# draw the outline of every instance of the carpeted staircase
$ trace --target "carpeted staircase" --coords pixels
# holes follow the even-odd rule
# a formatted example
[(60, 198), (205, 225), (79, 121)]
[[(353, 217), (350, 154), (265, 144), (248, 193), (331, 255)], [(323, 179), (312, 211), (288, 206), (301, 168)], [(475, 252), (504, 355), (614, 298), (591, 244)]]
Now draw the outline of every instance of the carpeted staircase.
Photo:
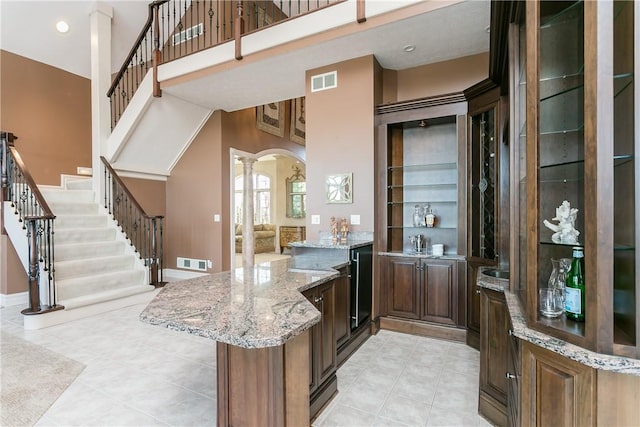
[(148, 271), (113, 220), (95, 200), (94, 193), (91, 188), (92, 183), (90, 179), (72, 179), (66, 181), (63, 188), (51, 187), (42, 187), (40, 190), (56, 216), (54, 245), (55, 257), (55, 273), (58, 302), (65, 307), (65, 311), (153, 291), (154, 287), (149, 285)]

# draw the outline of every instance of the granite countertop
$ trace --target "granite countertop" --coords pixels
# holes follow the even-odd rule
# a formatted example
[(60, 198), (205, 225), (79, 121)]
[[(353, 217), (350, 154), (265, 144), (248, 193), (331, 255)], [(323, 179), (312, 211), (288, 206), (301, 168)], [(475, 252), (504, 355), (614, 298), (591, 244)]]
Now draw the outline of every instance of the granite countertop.
[(633, 375), (640, 376), (640, 360), (629, 358), (598, 353), (591, 351), (532, 329), (527, 326), (525, 314), (517, 295), (509, 290), (509, 280), (496, 278), (482, 274), (482, 270), (486, 268), (481, 266), (477, 281), (477, 286), (504, 293), (513, 328), (512, 332), (514, 336), (562, 355), (592, 368)]
[(316, 324), (322, 318), (320, 313), (300, 292), (339, 277), (334, 267), (339, 268), (346, 261), (308, 256), (294, 258), (259, 264), (247, 269), (242, 268), (167, 284), (147, 306), (141, 314), (140, 319), (147, 323), (189, 333), (244, 348), (261, 348), (281, 345)]
[(414, 251), (405, 251), (401, 252), (378, 252), (378, 255), (383, 256), (409, 257), (422, 258), (434, 259), (453, 260), (464, 260), (465, 258), (464, 256), (455, 254), (448, 254), (446, 253), (442, 256), (437, 256), (429, 255), (425, 253), (418, 253)]
[(335, 244), (331, 239), (320, 239), (318, 240), (307, 240), (289, 243), (290, 246), (295, 247), (306, 248), (329, 249), (340, 249), (347, 250), (373, 244), (373, 240), (348, 239), (346, 243), (342, 243), (338, 240)]

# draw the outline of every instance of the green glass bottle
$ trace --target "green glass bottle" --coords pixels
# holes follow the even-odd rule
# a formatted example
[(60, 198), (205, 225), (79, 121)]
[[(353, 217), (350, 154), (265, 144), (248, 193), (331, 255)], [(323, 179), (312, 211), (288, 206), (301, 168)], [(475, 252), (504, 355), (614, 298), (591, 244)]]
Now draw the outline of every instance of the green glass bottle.
[(566, 317), (575, 321), (583, 322), (585, 319), (585, 291), (584, 268), (584, 255), (582, 247), (573, 247), (573, 257), (570, 269), (566, 276), (565, 297), (565, 311)]

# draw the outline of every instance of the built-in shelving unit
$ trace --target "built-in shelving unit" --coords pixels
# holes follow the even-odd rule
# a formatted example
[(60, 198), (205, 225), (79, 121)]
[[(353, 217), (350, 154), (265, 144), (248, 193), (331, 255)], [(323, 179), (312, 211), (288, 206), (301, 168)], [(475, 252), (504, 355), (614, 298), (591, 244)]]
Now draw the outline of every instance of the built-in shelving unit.
[[(638, 206), (640, 173), (635, 160), (640, 150), (637, 143), (640, 92), (634, 82), (640, 65), (634, 63), (634, 28), (637, 24), (636, 3), (624, 1), (604, 2), (575, 1), (571, 2), (538, 2), (527, 6), (527, 18), (519, 33), (519, 48), (514, 85), (516, 99), (514, 128), (519, 130), (515, 152), (520, 208), (515, 216), (519, 223), (516, 277), (527, 307), (528, 321), (534, 328), (594, 351), (640, 358), (640, 274), (638, 270), (639, 257), (636, 248), (640, 239)], [(552, 258), (570, 258), (572, 246), (583, 246), (585, 255), (586, 299), (585, 322), (575, 322), (563, 316), (551, 320), (539, 314), (537, 296), (539, 289), (547, 286)], [(579, 210), (575, 227), (580, 233), (577, 244), (555, 244), (551, 238), (553, 231), (543, 225), (543, 219), (551, 220), (564, 200)]]
[[(386, 173), (386, 202), (387, 210), (385, 232), (388, 238), (386, 250), (390, 252), (411, 252), (411, 237), (421, 233), (426, 239), (425, 256), (430, 250), (430, 246), (436, 243), (445, 244), (445, 254), (458, 254), (459, 183), (458, 152), (458, 119), (456, 114), (443, 117), (426, 117), (421, 119), (389, 124), (387, 128), (387, 153), (385, 169)], [(423, 212), (422, 218), (429, 208), (436, 216), (435, 226), (415, 225), (414, 213), (417, 208)]]

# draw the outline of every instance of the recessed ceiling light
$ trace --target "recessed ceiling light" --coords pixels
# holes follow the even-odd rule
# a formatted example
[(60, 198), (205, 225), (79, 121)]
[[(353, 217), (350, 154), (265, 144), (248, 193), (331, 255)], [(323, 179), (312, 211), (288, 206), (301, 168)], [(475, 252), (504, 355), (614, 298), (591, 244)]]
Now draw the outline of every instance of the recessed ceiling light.
[(403, 47), (403, 50), (406, 52), (413, 52), (415, 49), (416, 48), (415, 45), (407, 45)]
[(64, 21), (62, 20), (56, 23), (56, 28), (58, 32), (63, 33), (63, 34), (68, 32), (69, 30), (69, 25)]

